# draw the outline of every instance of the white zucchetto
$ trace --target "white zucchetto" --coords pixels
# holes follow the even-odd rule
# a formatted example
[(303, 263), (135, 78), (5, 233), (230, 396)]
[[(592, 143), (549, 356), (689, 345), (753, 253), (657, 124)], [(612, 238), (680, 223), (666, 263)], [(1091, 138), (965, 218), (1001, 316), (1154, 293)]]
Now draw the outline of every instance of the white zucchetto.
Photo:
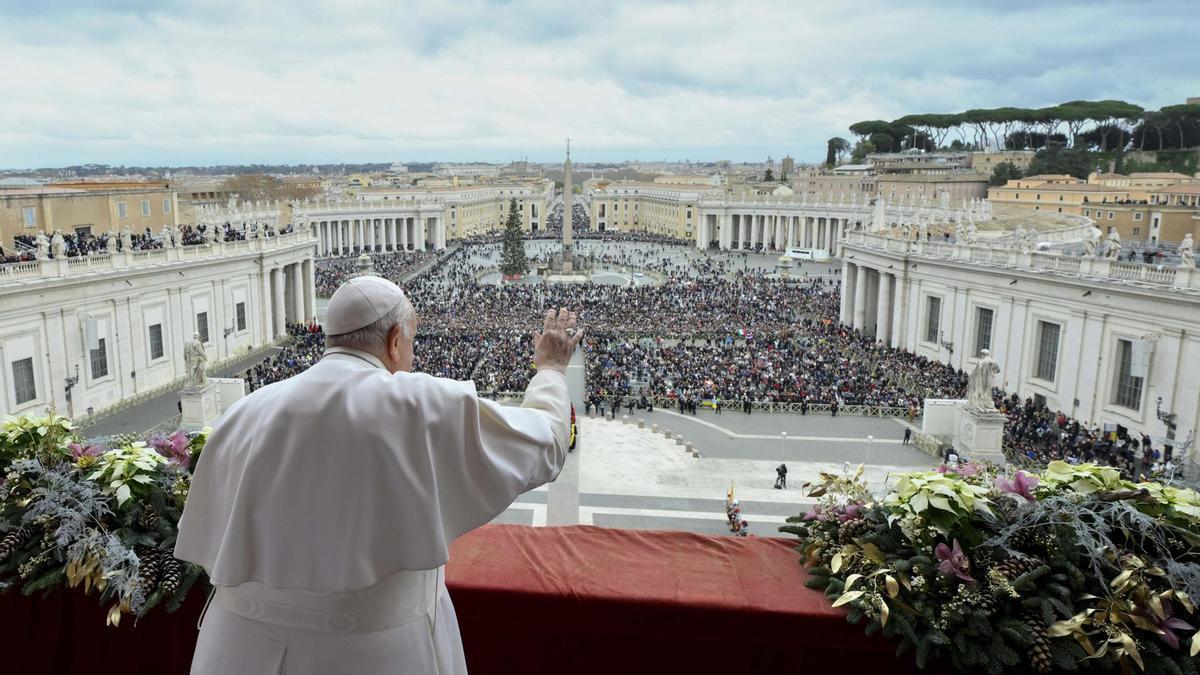
[(375, 276), (362, 276), (350, 280), (340, 286), (332, 296), (327, 307), (324, 329), (327, 335), (341, 335), (361, 329), (384, 317), (406, 299), (402, 289), (391, 281)]

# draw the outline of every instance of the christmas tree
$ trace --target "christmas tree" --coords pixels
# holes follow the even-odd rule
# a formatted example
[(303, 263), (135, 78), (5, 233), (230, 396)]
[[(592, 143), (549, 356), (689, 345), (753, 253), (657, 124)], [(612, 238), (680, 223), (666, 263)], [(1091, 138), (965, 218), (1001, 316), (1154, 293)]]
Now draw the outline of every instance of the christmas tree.
[(527, 270), (527, 263), (521, 226), (521, 219), (515, 197), (511, 202), (503, 236), (503, 246), (500, 264), (500, 272), (506, 277), (513, 277), (525, 274)]

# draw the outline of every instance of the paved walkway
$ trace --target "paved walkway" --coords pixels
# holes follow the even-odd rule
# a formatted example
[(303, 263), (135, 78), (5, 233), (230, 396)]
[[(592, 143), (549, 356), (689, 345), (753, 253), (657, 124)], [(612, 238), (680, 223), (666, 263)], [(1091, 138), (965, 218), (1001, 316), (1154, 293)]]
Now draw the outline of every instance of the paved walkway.
[[(575, 451), (569, 454), (566, 462), (557, 480), (549, 485), (545, 519), (549, 525), (570, 525), (579, 524), (580, 498), (579, 490), (581, 457), (585, 451), (583, 437), (580, 433)], [(569, 395), (577, 411), (582, 410), (585, 391), (584, 380), (585, 372), (583, 350), (577, 348), (567, 369), (567, 380)]]
[[(117, 413), (99, 418), (91, 425), (81, 427), (81, 433), (88, 437), (108, 436), (129, 433), (142, 433), (178, 415), (179, 387), (170, 390)], [(209, 377), (232, 377), (280, 350), (277, 346), (265, 350), (209, 371)]]

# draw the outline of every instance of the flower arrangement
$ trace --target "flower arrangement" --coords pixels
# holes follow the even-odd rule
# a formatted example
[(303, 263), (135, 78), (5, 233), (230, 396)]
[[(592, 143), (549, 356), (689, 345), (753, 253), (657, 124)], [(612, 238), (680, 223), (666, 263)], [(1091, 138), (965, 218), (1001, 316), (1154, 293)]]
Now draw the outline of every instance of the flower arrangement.
[(781, 531), (798, 535), (804, 563), (810, 564), (808, 586), (823, 590), (834, 606), (846, 606), (851, 623), (865, 622), (867, 634), (880, 632), (898, 642), (897, 654), (912, 650), (921, 668), (932, 658), (948, 659), (955, 669), (1000, 673), (1068, 671), (1174, 673), (1200, 673), (1200, 615), (1195, 604), (1200, 598), (1200, 493), (1184, 487), (1126, 481), (1108, 467), (1052, 462), (1040, 475), (1019, 471), (1006, 477), (990, 466), (966, 465), (900, 475), (883, 499), (876, 499), (862, 479), (862, 468), (842, 475), (822, 474), (808, 493), (819, 500), (810, 513), (790, 518)]
[(190, 468), (207, 439), (208, 428), (191, 436), (181, 431), (148, 440), (117, 439), (107, 447), (82, 441), (68, 419), (50, 412), (40, 416), (8, 417), (0, 426), (0, 593), (18, 587), (25, 595), (63, 585), (99, 595), (100, 602), (108, 607), (107, 624), (117, 626), (123, 614), (142, 615), (165, 601), (170, 612), (177, 608), (192, 585), (203, 575), (200, 568), (172, 557), (177, 525), (191, 481)]

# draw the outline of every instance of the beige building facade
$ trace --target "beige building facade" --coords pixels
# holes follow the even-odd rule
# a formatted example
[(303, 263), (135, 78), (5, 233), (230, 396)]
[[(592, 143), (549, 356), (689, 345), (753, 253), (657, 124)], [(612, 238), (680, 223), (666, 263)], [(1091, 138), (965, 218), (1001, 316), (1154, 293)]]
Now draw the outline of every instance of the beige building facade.
[(702, 194), (714, 192), (712, 186), (683, 185), (631, 182), (613, 182), (593, 191), (590, 196), (590, 217), (593, 229), (597, 231), (643, 232), (671, 236), (684, 239), (695, 239), (696, 203)]
[(945, 174), (882, 175), (877, 178), (877, 195), (890, 201), (927, 198), (932, 199), (939, 199), (942, 194), (947, 194), (952, 204), (957, 204), (964, 200), (972, 200), (987, 196), (987, 180), (974, 172), (957, 172)]
[(156, 233), (166, 225), (177, 226), (179, 206), (176, 191), (163, 187), (116, 187), (98, 184), (53, 185), (36, 188), (0, 190), (0, 240), (6, 248), (12, 245), (15, 237), (20, 235), (35, 236), (39, 232), (88, 233), (100, 235), (111, 229), (119, 232), (127, 227), (135, 232), (142, 232), (147, 228)]
[(817, 174), (797, 177), (792, 183), (792, 188), (795, 194), (811, 198), (820, 195), (832, 194), (835, 199), (849, 199), (855, 196), (862, 197), (874, 197), (877, 189), (876, 177), (872, 175), (851, 175)]
[(545, 230), (548, 205), (553, 199), (554, 184), (551, 180), (540, 179), (535, 181), (524, 182), (404, 189), (375, 189), (358, 191), (355, 196), (367, 202), (399, 202), (420, 202), (438, 205), (447, 238), (460, 239), (496, 232), (504, 228), (511, 202), (515, 199), (521, 218), (523, 231), (533, 233)]
[(1033, 150), (1019, 150), (1017, 151), (991, 152), (970, 152), (969, 164), (971, 169), (981, 175), (990, 177), (994, 171), (996, 166), (1002, 163), (1010, 163), (1022, 172), (1026, 170), (1036, 154)]

